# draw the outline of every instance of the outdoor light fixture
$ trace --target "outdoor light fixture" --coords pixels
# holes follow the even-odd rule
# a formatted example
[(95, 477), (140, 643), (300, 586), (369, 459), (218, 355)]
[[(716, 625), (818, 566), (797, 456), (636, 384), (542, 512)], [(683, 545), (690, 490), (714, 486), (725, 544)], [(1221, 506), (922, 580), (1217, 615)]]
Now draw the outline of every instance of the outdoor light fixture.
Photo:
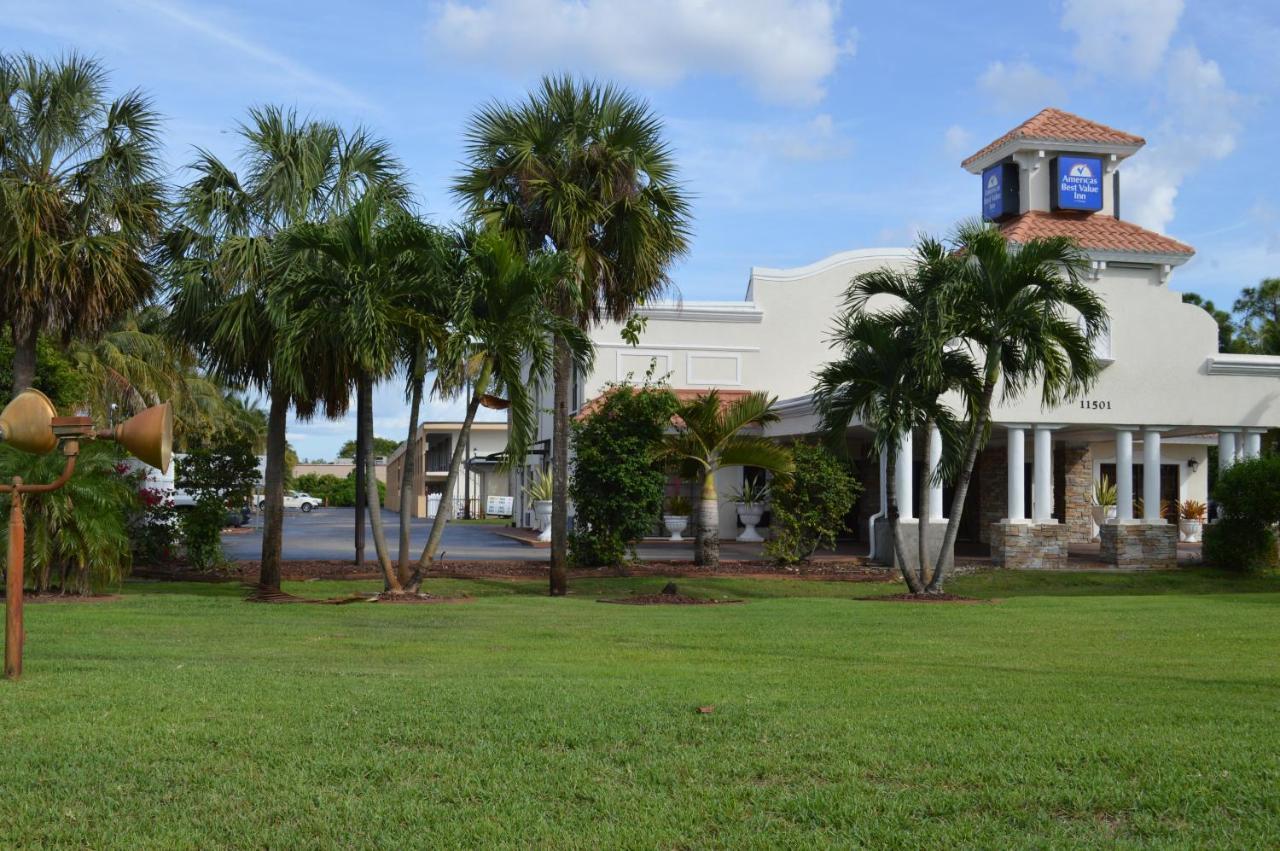
[(1188, 459), (1188, 466), (1191, 472), (1195, 472), (1198, 468), (1199, 464), (1198, 460), (1194, 458)]
[(113, 440), (144, 462), (167, 473), (171, 457), (173, 421), (172, 407), (167, 402), (147, 409), (116, 427), (95, 431), (91, 418), (79, 416), (59, 417), (51, 401), (37, 390), (29, 389), (17, 395), (0, 413), (0, 441), (24, 452), (40, 455), (59, 447), (65, 459), (64, 470), (53, 482), (39, 484), (25, 483), (16, 475), (9, 484), (0, 484), (0, 493), (11, 493), (7, 563), (4, 677), (14, 679), (21, 677), (24, 639), (23, 614), (25, 528), (23, 514), (23, 495), (49, 493), (65, 485), (74, 472), (81, 440)]

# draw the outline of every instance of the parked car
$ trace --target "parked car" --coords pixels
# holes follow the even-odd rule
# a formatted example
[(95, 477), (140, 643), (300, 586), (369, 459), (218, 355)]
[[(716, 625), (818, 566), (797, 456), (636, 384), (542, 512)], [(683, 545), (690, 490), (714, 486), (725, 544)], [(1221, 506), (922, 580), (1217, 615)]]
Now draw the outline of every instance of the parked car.
[[(322, 506), (322, 500), (302, 492), (286, 491), (283, 500), (283, 507), (287, 509), (298, 509), (305, 513)], [(265, 498), (258, 496), (257, 506), (260, 511), (265, 507)]]

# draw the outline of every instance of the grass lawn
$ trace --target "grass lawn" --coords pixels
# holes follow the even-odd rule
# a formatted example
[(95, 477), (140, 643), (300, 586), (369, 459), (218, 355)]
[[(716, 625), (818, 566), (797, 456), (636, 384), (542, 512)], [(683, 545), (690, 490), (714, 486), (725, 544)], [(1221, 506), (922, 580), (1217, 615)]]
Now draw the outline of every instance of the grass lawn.
[[(29, 605), (26, 678), (0, 687), (0, 847), (517, 847), (975, 846), (1004, 848), (1089, 845), (1273, 847), (1280, 835), (1280, 581), (1188, 573), (1133, 575), (1001, 573), (958, 579), (950, 591), (1002, 600), (994, 605), (922, 605), (852, 600), (896, 587), (776, 580), (678, 580), (682, 591), (744, 597), (745, 606), (645, 607), (598, 605), (595, 597), (661, 587), (659, 579), (579, 581), (568, 600), (542, 597), (543, 583), (440, 581), (430, 590), (475, 597), (459, 605), (266, 606), (243, 603), (235, 586), (130, 583), (114, 603)], [(297, 583), (288, 590), (318, 596), (347, 592), (355, 583)]]

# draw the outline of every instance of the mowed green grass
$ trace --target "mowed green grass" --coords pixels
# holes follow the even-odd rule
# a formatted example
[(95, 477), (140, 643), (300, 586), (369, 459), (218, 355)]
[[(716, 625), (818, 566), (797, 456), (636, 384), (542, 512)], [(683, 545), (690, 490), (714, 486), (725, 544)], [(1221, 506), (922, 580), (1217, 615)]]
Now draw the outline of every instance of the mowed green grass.
[[(682, 591), (747, 599), (743, 606), (633, 607), (597, 604), (597, 596), (658, 590), (661, 579), (579, 581), (570, 599), (546, 599), (537, 583), (431, 582), (435, 593), (472, 595), (469, 603), (432, 605), (267, 606), (243, 603), (235, 586), (130, 583), (118, 602), (29, 605), (26, 678), (0, 687), (0, 848), (66, 845), (89, 847), (850, 847), (1272, 846), (1280, 839), (1280, 581), (1234, 579), (1198, 572), (1123, 576), (996, 574), (956, 579), (951, 591), (1001, 599), (982, 605), (916, 605), (852, 599), (896, 586), (794, 581), (678, 580)], [(326, 597), (368, 583), (293, 584), (294, 592)]]

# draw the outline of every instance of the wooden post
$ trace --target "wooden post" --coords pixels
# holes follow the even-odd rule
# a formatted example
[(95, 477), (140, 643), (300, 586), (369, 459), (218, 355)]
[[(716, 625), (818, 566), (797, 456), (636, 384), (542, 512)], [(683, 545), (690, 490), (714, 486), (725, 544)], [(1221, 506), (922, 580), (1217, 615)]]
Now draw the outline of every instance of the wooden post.
[(24, 521), (22, 507), (21, 478), (14, 477), (10, 513), (7, 564), (4, 677), (8, 679), (19, 679), (22, 673), (24, 630), (23, 620), (24, 566)]

